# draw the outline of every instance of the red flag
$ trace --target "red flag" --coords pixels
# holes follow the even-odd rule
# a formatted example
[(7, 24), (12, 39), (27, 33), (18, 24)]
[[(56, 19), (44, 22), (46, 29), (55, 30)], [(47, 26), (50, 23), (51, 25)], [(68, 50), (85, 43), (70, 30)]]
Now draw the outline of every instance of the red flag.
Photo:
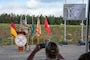
[(44, 26), (48, 34), (52, 33), (51, 32), (50, 27), (48, 23), (46, 16), (44, 19)]

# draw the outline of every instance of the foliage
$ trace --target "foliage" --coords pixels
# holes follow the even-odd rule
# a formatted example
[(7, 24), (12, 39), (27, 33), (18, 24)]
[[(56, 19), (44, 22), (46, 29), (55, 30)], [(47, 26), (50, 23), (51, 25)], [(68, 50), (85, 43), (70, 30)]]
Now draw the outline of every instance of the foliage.
[[(51, 16), (47, 16), (49, 24), (52, 25), (57, 25), (64, 24), (64, 21), (62, 16), (58, 17)], [(0, 17), (0, 23), (10, 23), (10, 14), (3, 13), (5, 14), (1, 14)], [(80, 25), (81, 21), (77, 20), (78, 21), (71, 20), (73, 21), (68, 20), (67, 23), (67, 25)], [(27, 21), (29, 25), (30, 24), (32, 23), (32, 16), (29, 15), (23, 15), (22, 16), (22, 20), (26, 19), (25, 18), (25, 16), (27, 17)], [(21, 15), (17, 15), (13, 14), (14, 23), (19, 24), (20, 20), (20, 17)], [(40, 21), (43, 26), (44, 23), (44, 16), (40, 15)], [(37, 22), (37, 17), (39, 16), (35, 16), (33, 17), (34, 23), (35, 25)], [(87, 21), (84, 21), (84, 25), (85, 23)]]
[[(42, 34), (39, 39), (39, 42), (42, 43), (43, 43), (45, 39), (48, 39), (54, 41), (58, 43), (62, 42), (63, 38), (64, 39), (63, 35), (64, 37), (64, 26), (62, 25), (50, 25), (51, 30), (51, 34), (49, 36), (45, 30), (44, 25), (41, 25), (41, 28)], [(81, 26), (79, 25), (67, 25), (66, 28), (66, 35), (67, 41), (71, 44), (77, 44), (78, 40), (81, 39)], [(0, 24), (0, 34), (1, 32), (0, 37), (0, 45), (11, 45), (12, 43), (15, 44), (14, 41), (13, 39), (12, 41), (12, 37), (10, 33), (10, 24)], [(37, 36), (35, 35), (33, 40), (35, 45), (36, 43), (37, 45)], [(84, 39), (85, 41), (86, 28), (84, 25)], [(32, 44), (32, 40), (30, 35), (29, 44)], [(17, 29), (18, 31), (18, 24), (16, 24)], [(31, 26), (31, 25), (30, 24), (30, 26)], [(36, 25), (35, 26), (36, 28)], [(90, 35), (90, 32), (89, 33)], [(90, 37), (89, 38), (90, 40)]]

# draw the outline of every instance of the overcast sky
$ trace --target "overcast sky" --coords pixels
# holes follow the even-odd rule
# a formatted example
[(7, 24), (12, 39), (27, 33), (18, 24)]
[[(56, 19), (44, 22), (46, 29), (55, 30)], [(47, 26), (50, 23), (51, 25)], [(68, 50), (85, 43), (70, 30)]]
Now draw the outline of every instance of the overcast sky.
[[(42, 13), (43, 16), (48, 15), (46, 16), (50, 15), (59, 16), (63, 16), (63, 5), (65, 2), (65, 0), (0, 0), (0, 14), (5, 13), (12, 13), (19, 14), (23, 14), (36, 15), (34, 16), (41, 15)], [(83, 0), (66, 0), (66, 3), (71, 4), (75, 3), (73, 4), (81, 3), (79, 4), (83, 3)], [(87, 4), (87, 1), (89, 0), (84, 0), (84, 3)]]

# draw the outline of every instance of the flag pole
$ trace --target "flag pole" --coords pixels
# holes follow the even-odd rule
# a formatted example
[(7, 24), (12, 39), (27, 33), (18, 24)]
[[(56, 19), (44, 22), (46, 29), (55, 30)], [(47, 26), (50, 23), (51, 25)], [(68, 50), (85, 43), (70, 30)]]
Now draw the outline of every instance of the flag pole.
[[(35, 36), (32, 36), (32, 46), (33, 44), (33, 37)], [(33, 15), (32, 17), (32, 24), (33, 22)]]
[(90, 13), (90, 0), (88, 0), (88, 3), (87, 14), (86, 27), (86, 54), (88, 51), (88, 43), (89, 39), (88, 41), (89, 29), (89, 21), (90, 17), (89, 19)]
[(39, 17), (37, 19), (37, 25), (36, 30), (37, 38), (37, 42), (39, 45), (39, 40), (41, 33), (41, 29)]
[[(12, 41), (11, 45), (13, 45), (13, 39), (14, 41), (13, 35), (11, 39)], [(11, 13), (10, 17), (11, 23), (12, 21), (12, 15)]]
[(39, 44), (39, 36), (37, 39), (37, 44)]
[(32, 46), (33, 44), (33, 40), (34, 36), (32, 36), (31, 40), (32, 38)]
[[(37, 39), (37, 44), (39, 44), (39, 35)], [(39, 15), (38, 18), (37, 20), (39, 20)], [(40, 24), (40, 20), (39, 23)], [(39, 25), (39, 26), (40, 26), (41, 25)]]
[[(11, 33), (13, 38), (17, 38), (16, 37), (17, 35), (16, 28), (13, 21), (13, 15), (11, 13), (10, 17), (11, 23)], [(12, 40), (12, 46), (13, 44), (13, 39)]]
[[(13, 44), (13, 36), (11, 34), (11, 41), (12, 39), (11, 44), (12, 46)], [(11, 21), (12, 15), (10, 15), (10, 16), (10, 21), (13, 22)]]

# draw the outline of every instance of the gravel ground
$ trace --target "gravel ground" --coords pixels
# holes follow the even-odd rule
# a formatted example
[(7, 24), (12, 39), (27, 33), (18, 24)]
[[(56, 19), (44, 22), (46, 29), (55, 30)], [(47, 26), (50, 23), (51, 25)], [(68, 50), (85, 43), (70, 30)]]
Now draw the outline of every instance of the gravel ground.
[[(30, 47), (30, 51), (26, 52), (18, 52), (18, 47), (16, 46), (1, 46), (0, 49), (0, 60), (27, 60), (27, 58), (32, 51), (35, 47), (35, 45), (31, 45)], [(84, 53), (85, 53), (85, 46), (69, 45), (62, 45), (64, 46), (59, 45), (58, 44), (61, 55), (66, 59), (64, 60), (78, 60), (79, 56)], [(45, 50), (43, 49), (39, 51), (35, 56), (34, 60), (44, 60), (45, 58)]]

